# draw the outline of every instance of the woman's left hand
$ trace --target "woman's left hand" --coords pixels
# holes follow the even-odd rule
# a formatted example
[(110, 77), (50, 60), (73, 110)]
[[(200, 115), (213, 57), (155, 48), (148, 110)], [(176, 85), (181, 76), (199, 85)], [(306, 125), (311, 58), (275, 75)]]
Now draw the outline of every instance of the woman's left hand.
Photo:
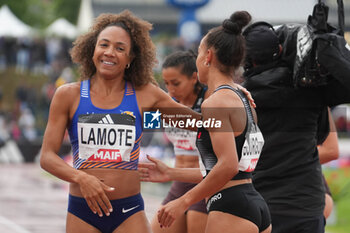
[(238, 89), (240, 89), (247, 97), (249, 101), (253, 108), (256, 108), (256, 105), (253, 98), (251, 94), (247, 89), (242, 86), (238, 84), (236, 84)]
[(155, 158), (148, 155), (147, 154), (147, 158), (151, 163), (147, 162), (141, 163), (143, 162), (139, 162), (138, 166), (138, 170), (140, 175), (140, 181), (157, 182), (166, 182), (171, 181), (171, 180), (167, 172), (172, 168), (169, 167), (164, 163), (160, 160)]
[(161, 207), (158, 211), (158, 221), (160, 225), (161, 229), (163, 227), (170, 227), (175, 220), (185, 212), (188, 208), (188, 206), (186, 206), (184, 201), (179, 198), (172, 201)]

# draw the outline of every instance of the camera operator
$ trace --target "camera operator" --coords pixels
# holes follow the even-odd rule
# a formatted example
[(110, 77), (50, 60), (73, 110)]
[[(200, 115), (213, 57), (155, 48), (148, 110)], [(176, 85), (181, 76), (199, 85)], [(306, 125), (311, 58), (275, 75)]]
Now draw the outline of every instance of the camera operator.
[(259, 119), (258, 125), (264, 136), (265, 142), (253, 179), (254, 185), (264, 198), (269, 206), (272, 219), (272, 233), (319, 233), (324, 232), (325, 220), (323, 214), (325, 203), (325, 192), (322, 177), (322, 173), (317, 148), (316, 136), (318, 128), (318, 118), (326, 111), (326, 107), (350, 101), (349, 94), (344, 93), (347, 87), (331, 80), (328, 85), (319, 85), (296, 88), (293, 82), (293, 64), (288, 63), (283, 49), (278, 36), (271, 25), (265, 22), (258, 22), (247, 27), (243, 34), (246, 40), (245, 81), (243, 85), (250, 91), (257, 105), (256, 109)]

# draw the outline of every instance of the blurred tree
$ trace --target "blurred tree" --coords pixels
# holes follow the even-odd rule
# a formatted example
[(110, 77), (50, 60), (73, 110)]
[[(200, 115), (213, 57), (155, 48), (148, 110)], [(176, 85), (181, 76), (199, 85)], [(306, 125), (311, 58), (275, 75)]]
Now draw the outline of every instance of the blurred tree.
[(66, 18), (69, 21), (74, 24), (76, 24), (78, 19), (79, 8), (80, 6), (81, 0), (54, 0), (53, 3), (57, 17), (57, 18), (62, 17)]
[(4, 5), (6, 4), (17, 17), (24, 22), (29, 25), (37, 28), (42, 29), (46, 27), (58, 18), (63, 17), (72, 23), (76, 24), (78, 16), (79, 8), (81, 0), (16, 0), (12, 1), (6, 0), (0, 0), (0, 6)]

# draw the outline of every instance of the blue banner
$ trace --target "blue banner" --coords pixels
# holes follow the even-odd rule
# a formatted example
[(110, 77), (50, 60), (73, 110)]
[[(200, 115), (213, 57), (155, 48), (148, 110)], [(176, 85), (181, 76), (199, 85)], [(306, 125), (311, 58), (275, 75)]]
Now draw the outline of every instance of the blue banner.
[(208, 0), (167, 0), (168, 3), (176, 7), (183, 8), (197, 8), (201, 7), (205, 5), (210, 1)]
[(201, 36), (201, 27), (198, 21), (195, 16), (195, 13), (197, 9), (205, 5), (210, 1), (208, 0), (167, 0), (167, 3), (173, 6), (181, 9), (179, 22), (178, 23), (178, 35), (185, 40), (186, 43), (189, 44), (200, 41)]

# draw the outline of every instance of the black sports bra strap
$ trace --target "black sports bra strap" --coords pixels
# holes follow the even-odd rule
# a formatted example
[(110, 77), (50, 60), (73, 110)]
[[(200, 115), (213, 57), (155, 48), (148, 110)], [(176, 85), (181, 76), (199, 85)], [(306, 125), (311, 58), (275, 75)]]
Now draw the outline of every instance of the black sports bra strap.
[(251, 123), (255, 124), (252, 112), (251, 107), (246, 97), (242, 92), (237, 89), (236, 89), (229, 85), (222, 85), (218, 87), (214, 92), (218, 91), (222, 89), (229, 89), (235, 92), (241, 99), (246, 110), (247, 114), (248, 122), (250, 123), (249, 126), (250, 128)]
[(198, 93), (197, 98), (195, 102), (192, 107), (193, 110), (198, 111), (196, 110), (197, 108), (200, 113), (200, 111), (202, 102), (204, 101), (204, 97), (207, 90), (207, 88), (205, 87), (203, 87), (199, 94)]

